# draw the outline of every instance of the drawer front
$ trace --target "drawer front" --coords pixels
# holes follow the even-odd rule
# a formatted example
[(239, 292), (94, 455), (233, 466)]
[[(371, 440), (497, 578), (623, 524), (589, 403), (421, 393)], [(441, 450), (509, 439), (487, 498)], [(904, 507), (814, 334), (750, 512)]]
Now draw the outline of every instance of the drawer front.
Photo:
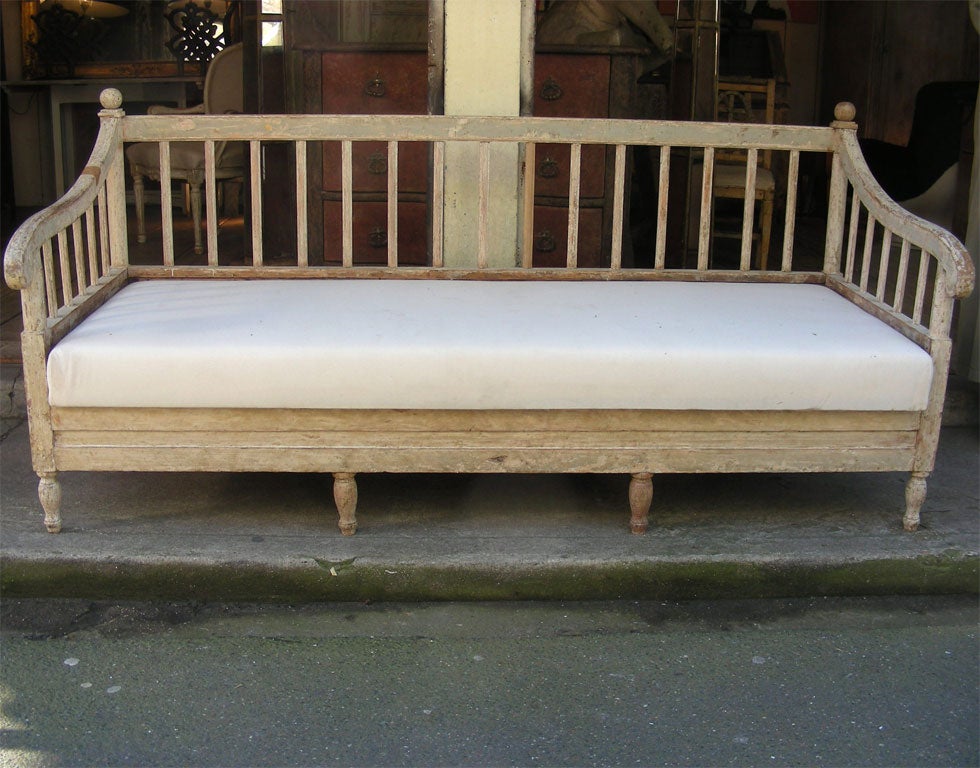
[[(427, 114), (428, 71), (426, 54), (419, 52), (389, 52), (349, 53), (327, 52), (322, 55), (322, 111), (326, 114)], [(381, 142), (356, 142), (353, 147), (352, 168), (354, 190), (370, 192), (387, 190), (387, 146)], [(428, 147), (423, 143), (401, 143), (399, 147), (399, 191), (424, 192), (427, 188), (427, 169)], [(323, 188), (328, 191), (341, 191), (341, 146), (336, 141), (323, 144)]]
[[(382, 192), (387, 190), (388, 151), (385, 142), (355, 142), (352, 147), (352, 187), (354, 192)], [(400, 142), (398, 146), (398, 192), (426, 192), (428, 185), (428, 145), (423, 142)], [(326, 191), (339, 192), (342, 188), (342, 168), (341, 145), (337, 142), (325, 142), (323, 149), (323, 187)]]
[(322, 113), (327, 114), (427, 114), (428, 71), (426, 54), (418, 52), (354, 53), (327, 52), (322, 55)]
[[(535, 206), (533, 230), (534, 240), (532, 265), (536, 267), (565, 267), (567, 263), (568, 209), (563, 207)], [(579, 239), (577, 257), (578, 267), (601, 267), (602, 225), (602, 209), (591, 208), (579, 210)]]
[[(353, 204), (353, 256), (355, 264), (386, 264), (388, 235), (387, 226), (387, 205), (383, 202), (358, 202)], [(427, 265), (427, 204), (401, 202), (398, 207), (398, 264)], [(340, 264), (342, 260), (342, 203), (333, 201), (324, 202), (324, 258), (327, 264)]]
[[(548, 144), (537, 144), (535, 151), (535, 195), (568, 197), (569, 191), (570, 163), (570, 147), (566, 145)], [(605, 171), (605, 147), (594, 145), (582, 146), (580, 192), (580, 198), (601, 198), (604, 193)]]
[(576, 117), (581, 118), (608, 117), (609, 99), (610, 60), (608, 55), (536, 54), (535, 60), (533, 112), (535, 116), (554, 117)]

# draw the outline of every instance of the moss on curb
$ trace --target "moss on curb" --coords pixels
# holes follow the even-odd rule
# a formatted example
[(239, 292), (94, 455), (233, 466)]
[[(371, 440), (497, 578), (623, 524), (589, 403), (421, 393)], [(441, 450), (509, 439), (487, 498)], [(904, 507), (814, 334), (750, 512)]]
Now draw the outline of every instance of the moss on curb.
[(980, 594), (980, 559), (976, 554), (953, 551), (939, 556), (834, 563), (647, 562), (529, 566), (509, 569), (484, 566), (422, 566), (415, 564), (348, 563), (333, 572), (311, 561), (309, 566), (275, 569), (243, 563), (196, 564), (176, 561), (165, 563), (84, 563), (68, 561), (31, 561), (8, 557), (0, 567), (0, 593), (5, 597), (62, 597), (131, 600), (279, 601), (284, 602), (336, 601), (539, 600), (776, 598), (822, 595), (847, 596), (867, 595)]

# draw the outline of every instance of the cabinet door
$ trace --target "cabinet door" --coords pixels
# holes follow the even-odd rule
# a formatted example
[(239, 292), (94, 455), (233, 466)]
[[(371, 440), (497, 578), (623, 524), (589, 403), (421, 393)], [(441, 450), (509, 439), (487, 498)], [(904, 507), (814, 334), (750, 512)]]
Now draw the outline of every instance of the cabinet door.
[[(552, 267), (561, 268), (567, 266), (568, 209), (563, 207), (535, 206), (533, 228), (533, 253), (532, 266), (537, 267)], [(579, 238), (577, 256), (578, 267), (600, 267), (605, 259), (601, 257), (602, 243), (602, 226), (603, 210), (598, 208), (582, 208), (579, 213)]]
[(387, 52), (325, 52), (322, 57), (322, 111), (327, 114), (425, 114), (427, 110), (428, 71), (426, 54), (422, 52)]
[(609, 94), (610, 60), (608, 55), (560, 54), (538, 53), (535, 58), (533, 115), (547, 117), (575, 117), (584, 118), (609, 117)]
[[(387, 190), (388, 148), (385, 142), (354, 142), (352, 149), (352, 188), (354, 192), (383, 192)], [(398, 192), (425, 192), (427, 188), (428, 160), (428, 145), (420, 142), (401, 142), (398, 146)], [(323, 187), (325, 191), (339, 192), (342, 188), (341, 147), (339, 142), (326, 142), (323, 146)]]
[[(427, 110), (428, 75), (426, 54), (422, 52), (327, 52), (322, 55), (322, 111), (327, 114), (425, 114)], [(381, 142), (356, 142), (353, 147), (352, 158), (353, 190), (359, 192), (379, 192), (387, 189), (387, 145)], [(419, 143), (401, 143), (399, 147), (399, 190), (406, 192), (424, 192), (427, 187), (427, 145)], [(323, 146), (323, 188), (327, 191), (339, 191), (341, 187), (341, 150), (339, 142), (330, 142)]]
[[(535, 116), (597, 118), (608, 117), (609, 111), (610, 58), (606, 55), (554, 54), (538, 54), (535, 58), (535, 84), (533, 108)], [(567, 146), (538, 145), (535, 180), (535, 193), (542, 196), (567, 197), (569, 192), (569, 167), (570, 151)], [(603, 196), (606, 160), (604, 146), (583, 146), (582, 156), (580, 196), (598, 199)]]
[[(535, 196), (568, 198), (569, 194), (570, 162), (570, 149), (569, 145), (545, 144), (538, 144), (536, 148), (535, 173)], [(605, 150), (603, 146), (592, 145), (582, 147), (579, 196), (583, 198), (601, 198), (604, 193), (605, 171)]]
[[(388, 239), (387, 206), (385, 202), (355, 202), (353, 206), (353, 258), (356, 265), (386, 264)], [(427, 207), (423, 202), (401, 202), (398, 206), (398, 264), (403, 265), (426, 265), (428, 248)], [(329, 265), (342, 263), (342, 204), (338, 201), (324, 202), (324, 258)]]

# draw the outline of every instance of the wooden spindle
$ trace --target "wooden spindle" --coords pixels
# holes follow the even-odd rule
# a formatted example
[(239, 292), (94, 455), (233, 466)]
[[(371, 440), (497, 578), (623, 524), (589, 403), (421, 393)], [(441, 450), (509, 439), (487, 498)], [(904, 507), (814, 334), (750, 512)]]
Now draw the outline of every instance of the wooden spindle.
[(929, 254), (924, 250), (920, 250), (920, 255), (912, 320), (917, 324), (921, 324), (928, 277), (929, 265)]
[(622, 265), (622, 254), (625, 188), (626, 180), (626, 145), (618, 144), (615, 149), (615, 168), (612, 231), (611, 269), (619, 270)]
[(702, 182), (698, 250), (698, 270), (708, 270), (712, 209), (714, 164), (715, 147), (706, 147), (704, 151), (703, 164), (703, 177)]
[(160, 170), (161, 207), (162, 237), (163, 259), (164, 265), (171, 266), (175, 264), (173, 221), (173, 213), (171, 181), (171, 148), (169, 142), (164, 141), (159, 144)]
[(259, 140), (249, 140), (250, 171), (251, 227), (252, 260), (253, 266), (261, 266), (263, 262), (262, 221), (262, 203), (261, 180), (262, 167), (261, 156), (261, 145)]
[(389, 267), (396, 267), (398, 263), (397, 247), (398, 239), (398, 141), (388, 141), (387, 193), (387, 229), (388, 233), (387, 246), (387, 259)]
[(751, 148), (747, 151), (744, 195), (743, 200), (743, 215), (740, 260), (740, 271), (748, 271), (751, 267), (751, 259), (753, 240), (756, 185), (758, 158), (758, 149)]
[(911, 245), (908, 240), (903, 238), (900, 254), (899, 263), (896, 279), (896, 288), (893, 305), (893, 309), (901, 313), (904, 302), (908, 273), (909, 260)]
[(577, 267), (577, 262), (579, 235), (580, 186), (581, 180), (581, 144), (575, 143), (570, 146), (570, 171), (569, 176), (567, 254), (567, 267), (571, 269)]
[(852, 283), (856, 260), (856, 248), (861, 210), (860, 200), (856, 192), (852, 192), (852, 200), (849, 225), (848, 238), (844, 274), (847, 281)]
[(885, 294), (890, 263), (891, 246), (893, 237), (891, 230), (885, 227), (881, 251), (879, 261), (879, 269), (877, 279), (875, 296), (878, 301), (883, 301)]
[(205, 140), (205, 184), (207, 251), (207, 261), (209, 266), (218, 266), (217, 230), (216, 169), (216, 149), (214, 140)]
[(848, 180), (838, 153), (834, 152), (832, 157), (830, 186), (828, 196), (828, 210), (826, 232), (824, 262), (824, 273), (829, 274), (841, 274), (841, 252), (843, 241), (843, 231), (845, 215)]
[(84, 215), (86, 246), (85, 248), (88, 260), (90, 279), (89, 285), (96, 283), (100, 277), (97, 248), (95, 225), (95, 218), (96, 214), (94, 200)]
[(353, 213), (352, 190), (352, 141), (344, 140), (341, 147), (342, 163), (342, 262), (344, 267), (351, 267), (353, 263)]
[(307, 266), (309, 262), (308, 255), (308, 248), (309, 240), (308, 236), (307, 179), (307, 141), (296, 141), (295, 146), (295, 189), (296, 211), (296, 232), (297, 262), (299, 266)]
[(871, 264), (873, 257), (873, 244), (875, 231), (877, 223), (869, 210), (866, 224), (864, 246), (862, 258), (861, 271), (859, 286), (861, 290), (867, 292), (869, 281)]
[(434, 267), (442, 267), (444, 263), (444, 196), (445, 142), (438, 141), (432, 144), (433, 164), (432, 181), (433, 185), (432, 220), (432, 263)]
[(523, 177), (522, 175), (523, 187), (522, 228), (520, 243), (520, 260), (522, 268), (531, 268), (533, 264), (534, 230), (534, 209), (536, 154), (536, 144), (529, 142), (524, 145)]
[(62, 291), (62, 305), (67, 305), (71, 302), (72, 296), (71, 274), (68, 256), (68, 248), (67, 235), (66, 231), (62, 229), (57, 234), (59, 265), (59, 269)]
[(82, 227), (83, 226), (80, 218), (72, 222), (71, 226), (72, 238), (72, 248), (76, 279), (76, 296), (81, 295), (84, 291), (87, 285), (87, 281), (85, 271), (85, 264), (86, 260), (83, 248)]
[(669, 187), (671, 146), (665, 145), (660, 147), (657, 220), (657, 227), (655, 247), (655, 269), (664, 269), (665, 263)]
[(786, 208), (784, 222), (784, 233), (783, 250), (781, 264), (781, 270), (785, 272), (792, 270), (792, 264), (795, 241), (795, 229), (799, 172), (800, 150), (791, 150), (789, 157), (789, 163), (787, 181)]
[(106, 207), (106, 199), (105, 186), (99, 188), (97, 199), (98, 209), (100, 256), (103, 274), (107, 274), (109, 270), (110, 259), (109, 238), (109, 228)]
[(126, 208), (126, 179), (124, 153), (119, 151), (112, 161), (105, 177), (105, 185), (107, 205), (108, 237), (111, 267), (125, 267), (129, 264), (128, 241), (128, 228)]
[(52, 317), (58, 307), (57, 296), (57, 281), (55, 271), (51, 240), (47, 239), (42, 244), (42, 258), (45, 286), (45, 293), (47, 304), (47, 315)]

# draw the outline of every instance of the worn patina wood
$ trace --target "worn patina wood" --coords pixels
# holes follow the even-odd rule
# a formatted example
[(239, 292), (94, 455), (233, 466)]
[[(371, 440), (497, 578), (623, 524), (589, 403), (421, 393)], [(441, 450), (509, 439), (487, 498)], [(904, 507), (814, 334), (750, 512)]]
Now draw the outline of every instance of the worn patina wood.
[[(653, 494), (653, 474), (667, 472), (910, 471), (903, 522), (908, 530), (916, 528), (937, 446), (950, 354), (949, 330), (954, 300), (969, 294), (975, 276), (962, 245), (947, 232), (908, 214), (882, 192), (859, 154), (852, 106), (842, 105), (828, 128), (654, 121), (418, 116), (233, 115), (124, 116), (118, 91), (103, 94), (102, 129), (85, 172), (60, 201), (29, 219), (10, 240), (3, 265), (8, 283), (21, 291), (24, 321), (23, 350), (33, 462), (48, 531), (61, 530), (59, 472), (69, 470), (315, 471), (332, 474), (341, 530), (348, 535), (356, 530), (356, 473), (381, 471), (536, 472), (612, 472), (629, 474), (630, 530), (645, 531)], [(432, 411), (103, 408), (51, 408), (48, 403), (46, 360), (51, 347), (131, 280), (187, 279), (251, 279), (596, 280), (822, 283), (906, 336), (932, 356), (933, 377), (928, 406), (922, 412), (620, 411), (600, 410)], [(213, 156), (216, 141), (244, 141), (249, 150), (252, 264), (221, 266), (216, 228), (209, 226), (205, 264), (174, 265), (172, 208), (165, 204), (159, 265), (129, 265), (122, 150), (124, 141), (158, 141), (164, 169), (172, 141), (205, 141), (207, 214), (213, 222), (217, 206)], [(294, 212), (299, 245), (293, 265), (266, 264), (262, 252), (261, 157), (263, 142), (293, 142), (297, 159), (294, 183), (297, 201), (308, 198), (306, 142), (338, 142), (341, 149), (341, 266), (310, 266), (306, 245), (309, 234), (304, 204)], [(717, 149), (745, 149), (750, 159), (747, 187), (760, 152), (787, 152), (789, 168), (782, 258), (777, 270), (753, 270), (750, 257), (751, 215), (748, 205), (736, 267), (713, 266), (710, 245), (713, 155)], [(531, 268), (535, 155), (541, 144), (569, 145), (571, 158), (566, 268)], [(446, 268), (443, 223), (445, 146), (453, 142), (477, 142), (480, 148), (477, 251), (470, 255), (471, 268)], [(382, 141), (387, 148), (386, 218), (388, 229), (384, 265), (359, 266), (354, 258), (352, 155), (358, 141)], [(432, 167), (429, 266), (402, 266), (398, 255), (398, 161), (401, 142), (429, 142)], [(588, 268), (579, 226), (582, 147), (596, 144), (614, 147), (614, 228), (609, 268)], [(491, 195), (490, 148), (497, 141), (522, 146), (523, 200), (513, 268), (488, 268), (488, 201)], [(670, 156), (674, 147), (702, 151), (705, 171), (695, 221), (698, 227), (697, 269), (666, 268)], [(626, 157), (638, 145), (659, 151), (652, 268), (625, 268), (622, 263)], [(793, 263), (800, 154), (832, 154), (823, 269), (799, 270)]]

